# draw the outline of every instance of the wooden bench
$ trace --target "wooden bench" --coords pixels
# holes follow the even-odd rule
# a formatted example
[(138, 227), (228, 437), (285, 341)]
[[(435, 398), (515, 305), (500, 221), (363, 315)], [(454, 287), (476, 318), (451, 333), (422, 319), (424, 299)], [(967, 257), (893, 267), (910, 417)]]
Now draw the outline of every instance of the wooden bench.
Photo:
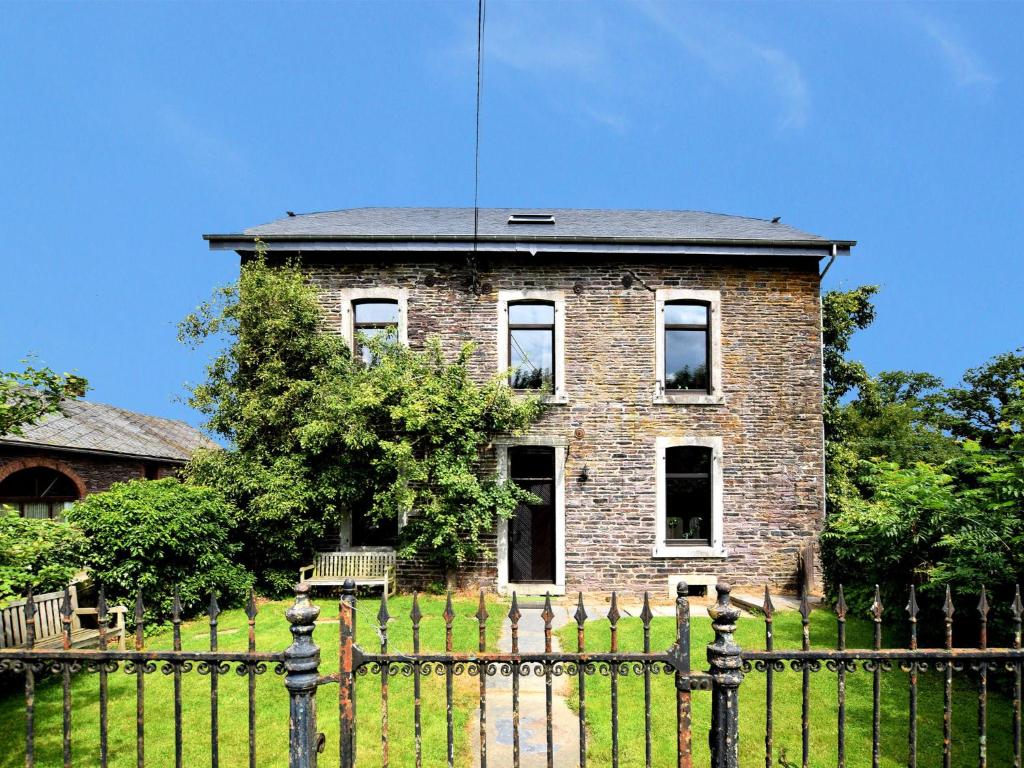
[(307, 582), (311, 587), (320, 586), (341, 586), (348, 579), (352, 579), (357, 585), (368, 586), (380, 586), (387, 597), (393, 595), (397, 589), (396, 562), (396, 553), (388, 548), (363, 548), (336, 552), (320, 552), (315, 555), (313, 564), (300, 568), (298, 580)]
[[(61, 591), (34, 596), (35, 616), (35, 648), (61, 648), (64, 642), (61, 609), (65, 593)], [(24, 647), (27, 643), (27, 629), (25, 612), (26, 600), (15, 600), (0, 610), (0, 647)], [(76, 586), (69, 586), (71, 610), (71, 648), (99, 646), (99, 629), (81, 627), (80, 617), (86, 615), (97, 616), (97, 608), (79, 608)], [(128, 608), (116, 605), (108, 610), (111, 620), (107, 633), (108, 647), (125, 648), (125, 614)]]

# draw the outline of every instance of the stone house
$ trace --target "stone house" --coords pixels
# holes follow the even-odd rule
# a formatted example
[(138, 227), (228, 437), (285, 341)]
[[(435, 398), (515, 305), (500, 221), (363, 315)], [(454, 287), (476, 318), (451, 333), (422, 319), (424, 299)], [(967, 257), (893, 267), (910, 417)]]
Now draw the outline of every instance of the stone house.
[[(474, 226), (474, 209), (369, 208), (295, 215), (234, 234), (204, 236), (213, 248), (251, 257), (258, 237), (270, 253), (297, 256), (319, 290), (329, 326), (357, 345), (357, 333), (391, 332), (412, 346), (433, 335), (453, 350), (468, 339), (476, 342), (475, 371), (482, 378), (511, 368), (510, 386), (542, 394), (551, 405), (526, 437), (494, 441), (491, 468), (533, 490), (542, 500), (499, 524), (493, 538), (493, 556), (465, 569), (462, 581), (527, 592), (671, 590), (679, 578), (704, 586), (726, 576), (736, 584), (793, 587), (801, 553), (814, 542), (824, 514), (820, 273), (855, 243), (822, 237), (773, 221), (689, 211), (554, 210), (480, 209)], [(379, 545), (381, 532), (368, 529), (354, 512), (340, 534), (342, 548)], [(407, 586), (438, 578), (423, 563), (399, 563), (399, 581)]]
[(107, 490), (111, 484), (138, 478), (154, 479), (175, 475), (197, 447), (218, 447), (200, 432), (183, 422), (136, 413), (109, 405), (73, 399), (62, 404), (62, 413), (48, 415), (35, 424), (23, 427), (23, 435), (0, 435), (0, 507), (13, 508), (26, 517), (56, 518), (73, 502), (91, 493)]

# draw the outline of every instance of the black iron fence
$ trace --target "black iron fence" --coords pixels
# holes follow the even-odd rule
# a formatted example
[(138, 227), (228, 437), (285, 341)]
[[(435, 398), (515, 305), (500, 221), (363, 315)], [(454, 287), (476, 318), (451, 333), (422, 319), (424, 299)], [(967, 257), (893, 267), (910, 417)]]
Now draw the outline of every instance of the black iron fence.
[[(775, 676), (788, 668), (801, 674), (801, 766), (811, 766), (811, 726), (820, 721), (811, 710), (811, 678), (824, 671), (835, 675), (837, 712), (835, 752), (822, 762), (845, 768), (847, 756), (847, 677), (865, 671), (872, 679), (871, 764), (881, 765), (882, 704), (882, 673), (899, 670), (907, 675), (908, 740), (905, 763), (916, 768), (918, 756), (918, 693), (921, 674), (941, 674), (944, 692), (942, 756), (945, 768), (952, 765), (953, 673), (966, 673), (977, 690), (978, 766), (988, 766), (988, 730), (1011, 731), (1013, 768), (1021, 768), (1021, 621), (1024, 611), (1018, 591), (1011, 607), (1013, 637), (1010, 646), (988, 645), (988, 598), (983, 588), (979, 605), (979, 634), (976, 648), (953, 647), (953, 603), (947, 594), (943, 648), (918, 648), (918, 604), (913, 590), (907, 606), (908, 648), (883, 648), (883, 607), (877, 598), (873, 610), (873, 641), (870, 648), (846, 648), (847, 609), (841, 593), (835, 610), (839, 640), (834, 649), (811, 648), (810, 602), (801, 600), (802, 645), (798, 650), (774, 648), (775, 610), (766, 592), (764, 607), (764, 650), (740, 649), (733, 635), (741, 612), (730, 603), (730, 588), (722, 583), (710, 612), (714, 639), (706, 648), (707, 672), (691, 669), (690, 614), (685, 585), (681, 585), (675, 602), (675, 643), (667, 650), (651, 649), (652, 609), (646, 597), (639, 615), (642, 625), (642, 651), (620, 649), (618, 600), (614, 593), (606, 616), (610, 632), (607, 648), (592, 648), (587, 638), (587, 615), (581, 596), (574, 615), (577, 646), (574, 651), (556, 650), (552, 637), (554, 614), (549, 597), (542, 612), (544, 651), (520, 650), (520, 607), (514, 595), (510, 611), (511, 651), (487, 651), (488, 610), (482, 595), (476, 615), (479, 634), (476, 652), (453, 651), (453, 611), (450, 595), (444, 613), (444, 651), (422, 651), (420, 641), (422, 614), (415, 596), (408, 619), (413, 633), (411, 653), (396, 652), (389, 641), (389, 626), (394, 620), (384, 598), (375, 620), (375, 648), (357, 643), (355, 585), (347, 582), (338, 605), (338, 673), (322, 674), (320, 650), (312, 635), (321, 610), (311, 602), (307, 585), (298, 585), (294, 604), (286, 611), (293, 643), (281, 653), (256, 651), (256, 607), (251, 597), (247, 607), (248, 649), (235, 652), (218, 651), (218, 605), (212, 598), (208, 609), (209, 651), (182, 651), (181, 608), (176, 598), (171, 612), (173, 648), (149, 651), (144, 647), (143, 605), (136, 601), (134, 649), (108, 649), (109, 612), (101, 590), (97, 609), (99, 649), (73, 648), (70, 601), (66, 596), (62, 613), (64, 633), (61, 648), (40, 647), (35, 644), (34, 604), (30, 596), (25, 608), (26, 646), (0, 649), (0, 672), (17, 673), (24, 677), (25, 766), (35, 766), (37, 675), (57, 675), (62, 689), (63, 765), (96, 763), (94, 756), (72, 755), (72, 675), (84, 671), (97, 673), (99, 693), (98, 765), (108, 764), (108, 676), (122, 670), (135, 678), (136, 764), (141, 768), (146, 762), (146, 676), (158, 671), (172, 678), (175, 766), (182, 767), (182, 675), (193, 672), (209, 677), (210, 764), (219, 766), (219, 678), (234, 671), (248, 681), (248, 764), (262, 764), (256, 752), (256, 677), (271, 668), (282, 676), (289, 696), (289, 768), (314, 768), (328, 741), (317, 713), (317, 690), (337, 685), (337, 755), (342, 768), (355, 766), (357, 745), (356, 678), (379, 679), (379, 691), (363, 704), (379, 714), (380, 763), (391, 764), (391, 686), (396, 679), (411, 678), (413, 690), (414, 765), (423, 763), (423, 679), (444, 679), (446, 764), (455, 765), (455, 677), (477, 677), (479, 745), (475, 759), (482, 768), (488, 764), (488, 682), (499, 675), (512, 679), (512, 766), (520, 766), (520, 681), (528, 676), (544, 679), (547, 766), (555, 765), (556, 743), (552, 725), (553, 681), (568, 676), (575, 684), (579, 733), (579, 766), (588, 765), (588, 678), (606, 677), (610, 704), (610, 764), (618, 767), (621, 750), (634, 747), (620, 745), (621, 679), (632, 676), (643, 680), (644, 765), (658, 762), (652, 737), (652, 679), (665, 675), (674, 681), (676, 705), (672, 763), (682, 768), (692, 765), (691, 692), (711, 691), (709, 740), (711, 768), (735, 768), (739, 763), (739, 692), (746, 674), (765, 675), (764, 765), (775, 766)], [(992, 674), (1008, 675), (1007, 693), (1012, 702), (1010, 723), (989, 724), (988, 705)], [(640, 702), (629, 700), (628, 711), (637, 713)]]

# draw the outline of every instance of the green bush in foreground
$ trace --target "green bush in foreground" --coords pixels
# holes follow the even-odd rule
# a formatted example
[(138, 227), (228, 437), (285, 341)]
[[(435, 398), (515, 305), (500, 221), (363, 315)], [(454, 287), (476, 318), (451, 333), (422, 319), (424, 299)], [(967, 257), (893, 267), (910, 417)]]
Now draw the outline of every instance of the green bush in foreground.
[(212, 488), (184, 484), (173, 478), (158, 480), (140, 480), (114, 484), (108, 491), (91, 495), (74, 505), (67, 513), (68, 520), (90, 539), (84, 562), (94, 580), (105, 587), (109, 601), (129, 603), (134, 601), (137, 587), (142, 590), (148, 621), (165, 619), (171, 610), (173, 590), (177, 586), (185, 612), (194, 610), (206, 601), (211, 590), (229, 602), (240, 600), (251, 585), (251, 577), (245, 569), (231, 562), (238, 548), (229, 541), (237, 512)]
[(36, 593), (58, 590), (69, 583), (82, 566), (86, 545), (85, 537), (75, 528), (63, 522), (47, 519), (27, 519), (20, 516), (17, 511), (0, 508), (0, 606), (10, 599), (25, 596), (30, 585)]

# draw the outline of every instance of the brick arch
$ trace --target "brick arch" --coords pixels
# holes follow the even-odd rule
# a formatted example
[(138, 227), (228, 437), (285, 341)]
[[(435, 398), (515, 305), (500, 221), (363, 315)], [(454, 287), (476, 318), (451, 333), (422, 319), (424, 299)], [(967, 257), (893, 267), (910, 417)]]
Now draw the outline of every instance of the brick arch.
[(4, 481), (9, 476), (21, 470), (39, 467), (49, 468), (66, 476), (74, 483), (80, 499), (85, 497), (88, 493), (85, 481), (68, 465), (61, 461), (45, 457), (34, 457), (15, 460), (0, 467), (0, 482)]

